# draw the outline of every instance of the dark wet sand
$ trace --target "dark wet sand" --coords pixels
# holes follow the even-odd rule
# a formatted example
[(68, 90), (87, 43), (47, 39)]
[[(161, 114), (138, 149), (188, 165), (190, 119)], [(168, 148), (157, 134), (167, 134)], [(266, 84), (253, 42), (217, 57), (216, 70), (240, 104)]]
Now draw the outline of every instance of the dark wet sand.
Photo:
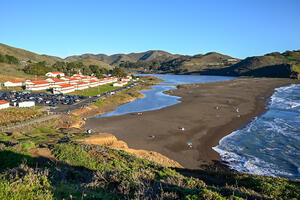
[[(104, 132), (111, 133), (121, 140), (125, 141), (130, 148), (150, 150), (158, 152), (178, 162), (183, 166), (187, 168), (199, 168), (201, 164), (211, 164), (213, 160), (220, 160), (219, 155), (211, 148), (217, 145), (220, 139), (246, 124), (254, 118), (264, 112), (266, 99), (271, 96), (275, 88), (295, 83), (295, 80), (285, 79), (255, 78), (250, 79), (241, 79), (223, 82), (182, 85), (176, 90), (166, 92), (172, 95), (180, 96), (182, 103), (154, 111), (145, 112), (141, 115), (137, 115), (136, 113), (97, 119), (87, 121), (85, 127), (100, 132)], [(192, 142), (193, 146), (190, 150), (187, 145), (187, 142)], [(180, 130), (179, 127), (184, 127), (184, 131)], [(238, 107), (239, 112), (235, 111)], [(148, 136), (155, 136), (154, 138)]]

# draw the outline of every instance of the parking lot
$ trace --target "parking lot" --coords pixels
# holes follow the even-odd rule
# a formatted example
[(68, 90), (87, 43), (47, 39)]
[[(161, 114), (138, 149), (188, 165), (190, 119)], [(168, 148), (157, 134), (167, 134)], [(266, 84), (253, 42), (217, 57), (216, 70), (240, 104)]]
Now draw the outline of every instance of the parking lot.
[(76, 109), (82, 108), (94, 102), (97, 102), (101, 97), (105, 97), (110, 95), (114, 95), (124, 89), (131, 88), (139, 83), (133, 83), (128, 85), (121, 88), (118, 88), (112, 91), (96, 95), (98, 96), (81, 96), (75, 95), (49, 94), (41, 92), (42, 93), (32, 93), (28, 91), (4, 91), (0, 92), (0, 100), (5, 100), (10, 102), (11, 107), (20, 102), (30, 101), (34, 101), (36, 106), (45, 106), (50, 107), (49, 111), (56, 113), (67, 113), (72, 111)]
[(69, 95), (58, 95), (43, 93), (32, 93), (28, 91), (6, 91), (4, 92), (0, 92), (0, 99), (3, 100), (9, 101), (11, 106), (12, 106), (16, 103), (27, 101), (34, 101), (37, 106), (46, 106), (55, 107), (59, 104), (66, 105), (71, 105), (77, 102), (79, 102), (83, 99), (88, 98), (83, 96)]

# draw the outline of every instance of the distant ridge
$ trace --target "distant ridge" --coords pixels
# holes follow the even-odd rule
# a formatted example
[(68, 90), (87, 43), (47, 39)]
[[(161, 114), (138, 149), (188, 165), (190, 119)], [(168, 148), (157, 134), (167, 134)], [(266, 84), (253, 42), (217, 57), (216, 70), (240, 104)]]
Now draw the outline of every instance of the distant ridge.
[(109, 56), (105, 54), (85, 54), (74, 56), (70, 56), (64, 59), (67, 61), (78, 61), (82, 59), (88, 59), (90, 58), (98, 60), (106, 63), (110, 65), (116, 65), (123, 61), (133, 62), (142, 61), (143, 61), (164, 60), (179, 57), (179, 55), (175, 55), (164, 51), (158, 50), (150, 50), (148, 51), (139, 53), (119, 54), (114, 54)]

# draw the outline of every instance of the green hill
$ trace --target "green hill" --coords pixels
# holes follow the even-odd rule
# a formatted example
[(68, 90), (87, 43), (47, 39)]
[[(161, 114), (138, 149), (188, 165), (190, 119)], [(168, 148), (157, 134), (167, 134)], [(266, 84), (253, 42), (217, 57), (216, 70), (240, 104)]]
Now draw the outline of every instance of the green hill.
[(162, 63), (160, 68), (158, 69), (167, 72), (170, 71), (188, 72), (201, 71), (207, 69), (217, 69), (229, 66), (239, 61), (239, 59), (236, 59), (229, 56), (214, 52), (211, 52), (204, 55), (199, 54), (194, 56), (181, 56), (172, 60)]
[(46, 61), (46, 63), (51, 64), (55, 63), (56, 61), (60, 61), (64, 60), (58, 57), (45, 55), (41, 55), (25, 50), (13, 47), (0, 43), (0, 54), (6, 55), (4, 54), (6, 54), (14, 56), (20, 60), (20, 62), (25, 61), (26, 63), (29, 59), (30, 60), (33, 62), (39, 62)]
[(230, 67), (212, 70), (210, 69), (205, 70), (202, 74), (220, 75), (241, 76), (267, 77), (280, 77), (287, 78), (295, 75), (300, 65), (300, 51), (287, 51), (283, 53), (276, 52), (270, 53), (263, 56), (257, 56), (249, 57), (245, 59)]

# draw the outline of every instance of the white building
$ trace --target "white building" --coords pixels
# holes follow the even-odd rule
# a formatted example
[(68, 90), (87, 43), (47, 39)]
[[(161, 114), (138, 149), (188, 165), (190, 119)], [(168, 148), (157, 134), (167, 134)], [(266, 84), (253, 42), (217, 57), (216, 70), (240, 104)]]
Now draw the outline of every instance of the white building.
[(48, 81), (50, 85), (50, 87), (52, 87), (63, 84), (67, 84), (69, 81), (61, 79), (55, 78), (50, 78), (46, 79), (47, 83)]
[(75, 84), (75, 89), (78, 90), (83, 90), (88, 88), (89, 87), (89, 83), (85, 82), (77, 82), (76, 86)]
[(49, 72), (45, 74), (45, 76), (50, 77), (55, 77), (55, 78), (59, 75), (61, 77), (65, 76), (66, 75), (62, 72)]
[(35, 91), (46, 90), (50, 88), (50, 86), (49, 82), (48, 82), (44, 80), (40, 80), (36, 81), (29, 81), (25, 83), (26, 89), (27, 90)]
[(99, 86), (100, 82), (99, 84), (99, 81), (94, 80), (90, 80), (89, 87), (95, 87)]
[(23, 83), (20, 81), (6, 81), (8, 82), (4, 82), (4, 86), (7, 87), (14, 87), (23, 86)]
[(0, 109), (4, 109), (9, 107), (9, 102), (4, 100), (0, 100)]
[(63, 94), (70, 93), (75, 91), (75, 86), (70, 84), (63, 84), (59, 85), (57, 87), (53, 88), (53, 94)]
[(35, 102), (33, 101), (25, 101), (23, 102), (18, 102), (18, 107), (34, 107), (35, 106)]

